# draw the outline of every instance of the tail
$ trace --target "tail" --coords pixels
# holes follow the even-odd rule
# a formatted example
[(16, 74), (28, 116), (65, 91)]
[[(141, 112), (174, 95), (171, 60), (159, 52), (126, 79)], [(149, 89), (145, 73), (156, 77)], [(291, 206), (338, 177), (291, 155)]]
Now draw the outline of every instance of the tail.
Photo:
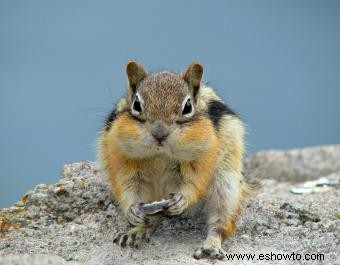
[(242, 173), (243, 177), (243, 182), (241, 188), (242, 192), (242, 196), (246, 201), (246, 199), (254, 196), (261, 190), (262, 186), (262, 185), (259, 180), (253, 177), (246, 176), (244, 173)]

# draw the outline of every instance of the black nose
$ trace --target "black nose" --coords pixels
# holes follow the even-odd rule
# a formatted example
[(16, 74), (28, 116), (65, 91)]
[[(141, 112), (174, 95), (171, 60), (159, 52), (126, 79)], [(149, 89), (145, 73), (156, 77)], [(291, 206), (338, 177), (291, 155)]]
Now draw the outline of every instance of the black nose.
[(169, 134), (167, 126), (163, 123), (161, 122), (157, 122), (153, 128), (151, 133), (156, 140), (160, 143), (166, 139)]

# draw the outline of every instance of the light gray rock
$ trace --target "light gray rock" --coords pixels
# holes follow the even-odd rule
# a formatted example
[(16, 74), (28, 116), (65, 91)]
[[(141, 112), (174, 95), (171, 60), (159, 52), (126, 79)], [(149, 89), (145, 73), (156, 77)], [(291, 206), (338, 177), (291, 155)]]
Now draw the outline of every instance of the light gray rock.
[[(0, 210), (0, 265), (29, 264), (72, 264), (78, 262), (85, 265), (128, 264), (207, 264), (206, 260), (197, 261), (190, 256), (194, 250), (202, 244), (205, 235), (204, 216), (200, 214), (193, 218), (163, 219), (159, 227), (153, 235), (150, 243), (146, 243), (139, 249), (126, 248), (122, 249), (112, 244), (113, 235), (118, 231), (125, 231), (127, 227), (126, 220), (111, 197), (108, 184), (97, 169), (95, 163), (87, 161), (64, 166), (59, 183), (51, 185), (39, 185), (33, 190), (24, 195), (22, 199), (12, 207)], [(224, 247), (228, 254), (255, 254), (255, 260), (238, 261), (236, 257), (232, 260), (226, 259), (219, 264), (263, 264), (263, 261), (257, 260), (260, 254), (286, 254), (297, 253), (303, 255), (320, 253), (324, 255), (324, 264), (339, 264), (339, 249), (340, 233), (339, 228), (340, 190), (335, 187), (326, 192), (304, 195), (294, 195), (290, 191), (294, 184), (282, 180), (262, 179), (263, 188), (256, 197), (249, 201), (234, 237), (226, 241)], [(331, 170), (338, 171), (334, 164), (336, 155), (329, 153), (338, 151), (339, 146), (290, 151), (278, 155), (284, 166), (299, 167), (295, 165), (291, 154), (299, 153), (309, 158), (308, 150), (313, 154), (309, 164), (307, 159), (299, 157), (297, 163), (303, 161), (307, 170), (303, 171), (303, 179), (322, 177), (321, 173), (329, 174)], [(313, 170), (316, 157), (322, 157), (316, 150), (333, 158), (333, 165), (318, 171), (319, 175)], [(267, 157), (268, 172), (273, 169), (269, 160), (275, 163), (276, 156), (261, 152), (260, 156)], [(299, 263), (313, 264), (305, 261), (291, 261), (281, 260), (272, 263), (279, 264), (295, 264)], [(255, 161), (250, 160), (249, 165), (259, 160), (255, 154)], [(328, 161), (317, 160), (322, 164), (327, 165)], [(286, 179), (291, 180), (290, 172)], [(281, 158), (288, 156), (288, 160)], [(265, 171), (265, 166), (260, 165)]]
[(318, 178), (340, 170), (340, 145), (334, 145), (330, 146), (312, 147), (310, 148), (296, 149), (285, 151), (275, 151), (273, 150), (260, 152), (251, 157), (246, 164), (246, 171), (248, 175), (263, 179), (276, 179), (282, 181), (287, 181), (300, 182)]
[(66, 260), (54, 255), (33, 255), (26, 254), (22, 255), (9, 255), (1, 257), (0, 258), (0, 265), (81, 265), (81, 263), (70, 261), (66, 261)]

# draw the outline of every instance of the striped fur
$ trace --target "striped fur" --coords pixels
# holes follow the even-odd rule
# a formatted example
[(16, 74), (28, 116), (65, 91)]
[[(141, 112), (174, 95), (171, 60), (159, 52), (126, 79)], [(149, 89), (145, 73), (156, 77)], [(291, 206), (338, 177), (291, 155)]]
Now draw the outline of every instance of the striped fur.
[[(247, 197), (251, 195), (252, 191), (243, 178), (242, 169), (244, 150), (244, 139), (245, 127), (243, 123), (233, 111), (225, 105), (212, 88), (202, 85), (195, 96), (193, 95), (189, 85), (180, 75), (168, 72), (163, 72), (149, 75), (138, 83), (137, 90), (144, 103), (143, 112), (139, 120), (133, 117), (130, 110), (133, 98), (131, 90), (118, 104), (115, 113), (111, 114), (98, 142), (98, 157), (104, 171), (110, 181), (113, 195), (126, 214), (131, 205), (142, 202), (147, 203), (166, 198), (169, 193), (181, 193), (187, 201), (186, 210), (204, 202), (207, 214), (208, 236), (201, 250), (194, 254), (198, 258), (210, 251), (206, 249), (221, 249), (221, 243), (224, 238), (232, 235), (236, 229), (236, 223)], [(151, 134), (153, 123), (162, 120), (170, 133), (163, 147), (157, 146)], [(181, 116), (181, 109), (184, 98), (188, 96), (195, 97), (195, 113), (191, 119), (182, 123), (176, 122)]]

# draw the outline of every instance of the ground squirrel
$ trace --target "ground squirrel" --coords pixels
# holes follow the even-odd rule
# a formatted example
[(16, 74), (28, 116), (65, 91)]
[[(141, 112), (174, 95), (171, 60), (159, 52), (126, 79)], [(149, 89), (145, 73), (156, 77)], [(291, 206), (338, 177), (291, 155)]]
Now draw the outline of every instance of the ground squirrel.
[[(233, 234), (236, 229), (236, 223), (246, 199), (251, 193), (252, 189), (245, 181), (242, 172), (244, 149), (244, 138), (245, 126), (238, 116), (225, 104), (212, 88), (202, 84), (203, 66), (194, 62), (182, 73), (178, 74), (167, 71), (149, 74), (139, 62), (131, 61), (126, 66), (128, 85), (126, 96), (121, 99), (109, 116), (99, 139), (98, 150), (99, 160), (111, 184), (112, 193), (132, 226), (131, 231), (118, 233), (113, 240), (121, 246), (139, 246), (143, 238), (148, 239), (158, 222), (159, 215), (178, 216), (201, 203), (207, 213), (207, 238), (201, 247), (195, 250), (193, 257), (223, 258), (222, 240)], [(168, 206), (159, 214), (149, 215), (143, 211), (143, 204), (168, 199)]]

